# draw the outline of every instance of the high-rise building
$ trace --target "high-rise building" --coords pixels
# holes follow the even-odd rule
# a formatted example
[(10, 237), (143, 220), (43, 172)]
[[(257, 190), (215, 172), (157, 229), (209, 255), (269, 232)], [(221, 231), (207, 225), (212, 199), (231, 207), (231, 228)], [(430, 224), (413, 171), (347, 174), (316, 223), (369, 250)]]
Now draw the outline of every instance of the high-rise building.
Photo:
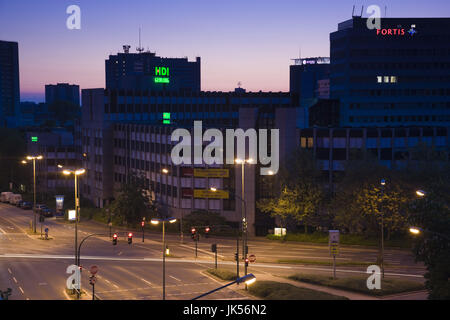
[(179, 91), (200, 92), (200, 57), (196, 57), (196, 61), (191, 62), (186, 58), (168, 58), (158, 57), (155, 53), (147, 51), (147, 52), (129, 53), (129, 46), (124, 46), (124, 52), (116, 55), (110, 55), (108, 60), (105, 61), (106, 83), (106, 89), (144, 90), (161, 91)]
[(70, 102), (76, 105), (80, 105), (80, 90), (78, 85), (73, 85), (66, 83), (58, 83), (55, 85), (50, 84), (45, 86), (45, 100), (47, 105), (51, 105), (54, 101), (63, 101)]
[(337, 31), (330, 34), (330, 55), (331, 61), (330, 94), (332, 99), (340, 99), (340, 126), (358, 127), (411, 126), (449, 126), (450, 119), (450, 18), (381, 18), (381, 29), (368, 29), (367, 18), (355, 17), (347, 21), (339, 23)]
[(19, 75), (18, 42), (0, 41), (0, 127), (16, 127), (17, 119), (19, 111), (20, 97)]

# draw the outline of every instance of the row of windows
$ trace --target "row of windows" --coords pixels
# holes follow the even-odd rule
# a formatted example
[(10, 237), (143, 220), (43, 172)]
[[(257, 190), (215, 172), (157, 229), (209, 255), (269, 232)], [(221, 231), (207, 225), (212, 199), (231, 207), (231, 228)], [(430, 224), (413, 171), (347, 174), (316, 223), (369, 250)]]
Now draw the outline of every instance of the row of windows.
[(388, 109), (386, 110), (393, 109), (409, 109), (407, 110), (416, 109), (432, 109), (439, 108), (443, 109), (446, 108), (450, 108), (450, 102), (446, 102), (434, 103), (429, 102), (421, 103), (423, 102), (411, 103), (381, 103), (374, 102), (370, 103), (349, 103), (349, 109), (361, 109), (365, 110), (384, 109)]
[[(335, 148), (331, 150), (331, 157), (330, 154), (330, 148), (317, 148), (315, 156), (317, 160), (357, 160), (361, 160), (362, 154), (360, 149), (349, 149), (347, 158), (347, 149), (343, 148)], [(418, 156), (415, 152), (411, 152), (406, 150), (397, 150), (390, 148), (385, 148), (375, 149), (366, 149), (369, 153), (379, 160), (386, 160), (390, 161), (395, 160), (418, 160)], [(441, 150), (442, 151), (436, 151), (439, 153), (439, 157), (446, 159), (449, 157), (445, 151)]]
[[(138, 159), (130, 158), (129, 160), (129, 164), (130, 168), (134, 169), (143, 170), (151, 172), (161, 173), (163, 169), (167, 167), (157, 162), (147, 161)], [(118, 156), (114, 156), (114, 164), (118, 166), (125, 166), (127, 165), (125, 157)], [(169, 174), (172, 174), (173, 176), (177, 176), (177, 171), (175, 167), (173, 170), (169, 170)]]
[[(176, 197), (178, 196), (178, 188), (175, 186), (173, 186), (166, 184), (149, 180), (150, 179), (145, 179), (145, 184), (144, 188), (148, 190), (154, 191), (155, 193), (169, 196)], [(126, 183), (126, 175), (124, 174), (119, 173), (115, 172), (114, 175), (114, 182), (117, 183)]]
[(371, 96), (431, 96), (446, 96), (446, 97), (450, 96), (450, 88), (428, 89), (412, 89), (406, 88), (408, 89), (376, 89), (378, 90), (372, 89), (360, 89), (358, 90), (354, 89), (350, 90), (350, 96), (360, 96), (364, 97)]
[(403, 116), (359, 116), (355, 117), (353, 116), (349, 116), (349, 122), (353, 123), (354, 122), (361, 122), (365, 123), (372, 122), (421, 122), (425, 121), (425, 122), (429, 121), (436, 122), (445, 122), (450, 121), (450, 115), (431, 115), (433, 116), (425, 115), (407, 115)]

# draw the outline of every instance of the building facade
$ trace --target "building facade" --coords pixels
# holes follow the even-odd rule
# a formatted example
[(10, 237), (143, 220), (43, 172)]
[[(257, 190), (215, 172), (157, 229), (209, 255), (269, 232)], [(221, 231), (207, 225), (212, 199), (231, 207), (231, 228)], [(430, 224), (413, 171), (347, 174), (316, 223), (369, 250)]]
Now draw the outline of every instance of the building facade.
[(51, 84), (45, 85), (45, 101), (47, 105), (50, 105), (56, 101), (63, 101), (70, 102), (76, 105), (80, 106), (80, 89), (78, 85), (73, 85), (66, 83), (58, 83), (55, 85)]
[(352, 19), (339, 24), (337, 31), (330, 34), (331, 77), (330, 81), (331, 99), (340, 99), (340, 127), (424, 126), (449, 126), (450, 119), (450, 18), (381, 18), (381, 29), (367, 29), (366, 18), (354, 17)]
[[(153, 199), (173, 216), (180, 217), (196, 210), (205, 210), (216, 211), (231, 221), (240, 221), (243, 211), (242, 202), (235, 200), (234, 194), (240, 196), (242, 192), (242, 182), (241, 165), (231, 164), (216, 165), (196, 164), (174, 165), (171, 158), (171, 150), (177, 142), (171, 142), (171, 133), (178, 128), (185, 128), (194, 136), (194, 121), (202, 121), (203, 130), (210, 128), (216, 128), (225, 134), (225, 129), (269, 129), (280, 128), (279, 154), (281, 160), (297, 141), (295, 122), (297, 106), (296, 101), (289, 93), (214, 92), (182, 93), (158, 91), (88, 89), (82, 91), (83, 107), (81, 129), (83, 154), (86, 154), (82, 166), (88, 170), (82, 181), (83, 196), (89, 198), (99, 207), (103, 207), (116, 197), (121, 184), (128, 182), (132, 176), (144, 177), (146, 189), (152, 194)], [(257, 197), (265, 192), (259, 181), (259, 165), (246, 164), (244, 174), (244, 191), (249, 232), (254, 234), (257, 229), (263, 229), (255, 214)], [(212, 186), (221, 191), (216, 194), (209, 191)]]
[(17, 42), (0, 41), (0, 127), (16, 127), (19, 110), (20, 98), (19, 73), (18, 46)]
[(129, 53), (129, 46), (124, 46), (124, 52), (116, 55), (110, 55), (108, 60), (105, 61), (106, 84), (106, 89), (145, 90), (158, 91), (162, 90), (169, 91), (178, 91), (199, 92), (201, 87), (200, 60), (198, 56), (195, 61), (190, 61), (186, 58), (168, 58), (158, 57), (155, 53), (147, 51), (147, 52)]

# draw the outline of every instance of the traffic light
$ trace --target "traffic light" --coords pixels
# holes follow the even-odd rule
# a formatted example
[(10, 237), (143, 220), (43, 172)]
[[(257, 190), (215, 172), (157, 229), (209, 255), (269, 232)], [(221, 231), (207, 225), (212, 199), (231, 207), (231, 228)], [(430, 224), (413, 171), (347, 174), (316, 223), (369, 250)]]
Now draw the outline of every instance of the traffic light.
[(141, 223), (141, 227), (144, 228), (145, 222), (143, 220)]
[(245, 249), (245, 255), (249, 254), (248, 253), (248, 247), (246, 244)]
[(194, 241), (195, 240), (196, 230), (195, 228), (191, 228), (191, 237)]
[(207, 226), (205, 229), (205, 238), (208, 238), (210, 230), (209, 226), (208, 228)]
[(130, 231), (130, 233), (128, 233), (128, 244), (132, 244), (132, 239), (133, 235)]
[(249, 261), (249, 260), (247, 257), (245, 260), (245, 267), (248, 267)]
[(211, 247), (211, 252), (217, 252), (217, 244), (212, 244)]
[(114, 233), (113, 236), (113, 243), (112, 241), (113, 245), (117, 245), (117, 241), (118, 237), (117, 233)]
[(238, 254), (239, 253), (235, 252), (235, 261), (238, 261)]

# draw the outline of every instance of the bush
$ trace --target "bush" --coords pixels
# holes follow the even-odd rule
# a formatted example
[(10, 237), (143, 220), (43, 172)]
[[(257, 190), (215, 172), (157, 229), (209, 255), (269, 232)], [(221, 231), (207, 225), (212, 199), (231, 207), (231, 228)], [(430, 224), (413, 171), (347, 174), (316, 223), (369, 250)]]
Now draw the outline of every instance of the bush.
[(221, 269), (208, 269), (207, 272), (212, 275), (217, 277), (223, 280), (231, 281), (236, 280), (237, 276), (236, 277), (236, 273), (227, 270)]
[(381, 280), (381, 289), (368, 290), (367, 285), (367, 277), (363, 276), (357, 276), (334, 279), (331, 277), (320, 275), (302, 274), (294, 274), (288, 278), (297, 281), (326, 286), (363, 293), (369, 295), (380, 296), (411, 291), (423, 290), (425, 288), (422, 283), (414, 281), (402, 280), (387, 278)]
[(287, 283), (281, 283), (270, 281), (257, 281), (248, 287), (249, 292), (254, 295), (261, 298), (269, 300), (348, 300), (347, 298), (330, 294), (324, 292), (303, 288), (298, 287)]

